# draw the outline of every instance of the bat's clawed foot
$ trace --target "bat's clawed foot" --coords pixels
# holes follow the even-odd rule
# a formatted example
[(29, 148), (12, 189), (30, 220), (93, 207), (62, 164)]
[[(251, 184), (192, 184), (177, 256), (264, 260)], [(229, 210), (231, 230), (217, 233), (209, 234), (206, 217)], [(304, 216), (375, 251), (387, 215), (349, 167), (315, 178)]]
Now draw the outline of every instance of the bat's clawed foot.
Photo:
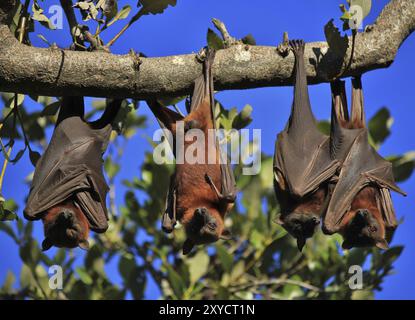
[(162, 224), (162, 231), (168, 234), (173, 232), (174, 228), (176, 224), (176, 221), (175, 221), (169, 220), (171, 221), (163, 221)]
[(289, 44), (295, 55), (296, 54), (300, 54), (304, 53), (305, 44), (303, 40), (291, 40), (290, 39)]
[(79, 247), (80, 248), (84, 250), (89, 250), (90, 246), (88, 240), (84, 239), (80, 241), (78, 245)]

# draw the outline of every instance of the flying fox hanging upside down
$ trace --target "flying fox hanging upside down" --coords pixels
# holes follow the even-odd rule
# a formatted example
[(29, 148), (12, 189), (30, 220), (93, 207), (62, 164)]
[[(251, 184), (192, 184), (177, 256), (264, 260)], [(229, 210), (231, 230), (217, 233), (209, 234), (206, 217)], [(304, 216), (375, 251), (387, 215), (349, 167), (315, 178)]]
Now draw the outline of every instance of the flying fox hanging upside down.
[[(195, 139), (191, 140), (186, 138), (195, 128), (202, 131), (204, 135), (204, 156), (201, 162), (189, 163), (185, 156), (183, 163), (176, 162), (176, 171), (171, 178), (166, 204), (166, 209), (162, 218), (162, 229), (168, 233), (172, 232), (177, 220), (184, 226), (187, 238), (183, 246), (183, 254), (188, 254), (195, 245), (212, 243), (220, 239), (230, 239), (230, 232), (224, 226), (225, 215), (231, 210), (236, 198), (236, 185), (232, 169), (228, 161), (221, 155), (217, 137), (209, 140), (209, 130), (217, 129), (214, 118), (213, 75), (211, 70), (215, 55), (214, 50), (207, 50), (203, 65), (203, 74), (196, 79), (192, 96), (189, 114), (184, 117), (177, 113), (164, 107), (155, 100), (148, 101), (149, 107), (165, 129), (169, 129), (175, 138), (178, 133), (178, 122), (182, 120), (185, 136), (183, 149), (185, 153), (202, 141)], [(209, 161), (208, 157), (212, 149), (215, 153), (215, 161)], [(177, 155), (176, 148), (182, 147), (173, 145), (173, 154)]]
[(297, 248), (301, 251), (307, 239), (313, 235), (317, 226), (326, 207), (328, 199), (328, 182), (335, 173), (338, 166), (338, 160), (330, 158), (329, 147), (330, 138), (319, 131), (316, 120), (312, 112), (308, 92), (304, 56), (305, 43), (301, 40), (290, 41), (290, 45), (295, 57), (295, 77), (294, 98), (290, 118), (284, 130), (278, 134), (275, 148), (274, 163), (274, 188), (280, 207), (281, 213), (277, 220), (289, 233), (297, 239)]
[(35, 171), (24, 215), (29, 220), (43, 219), (45, 239), (42, 243), (42, 250), (48, 250), (51, 246), (73, 248), (78, 246), (84, 249), (88, 249), (88, 242), (89, 230), (99, 233), (105, 232), (108, 227), (108, 218), (106, 204), (106, 195), (109, 189), (103, 175), (103, 164), (102, 155), (105, 151), (109, 141), (112, 128), (111, 123), (120, 109), (122, 100), (115, 100), (109, 103), (102, 116), (99, 120), (88, 123), (84, 121), (84, 104), (83, 97), (63, 97), (58, 119), (50, 142), (45, 152), (36, 165)]
[(392, 164), (381, 157), (369, 143), (364, 111), (361, 80), (359, 76), (352, 80), (352, 97), (351, 120), (349, 117), (344, 82), (339, 80), (331, 83), (332, 95), (332, 118), (330, 152), (332, 158), (338, 159), (341, 163), (341, 169), (336, 184), (333, 188), (330, 201), (323, 221), (323, 231), (328, 234), (339, 233), (344, 237), (343, 248), (375, 246), (382, 249), (387, 249), (389, 234), (396, 228), (397, 223), (390, 194), (390, 189), (405, 195), (405, 194), (395, 183), (392, 170)]

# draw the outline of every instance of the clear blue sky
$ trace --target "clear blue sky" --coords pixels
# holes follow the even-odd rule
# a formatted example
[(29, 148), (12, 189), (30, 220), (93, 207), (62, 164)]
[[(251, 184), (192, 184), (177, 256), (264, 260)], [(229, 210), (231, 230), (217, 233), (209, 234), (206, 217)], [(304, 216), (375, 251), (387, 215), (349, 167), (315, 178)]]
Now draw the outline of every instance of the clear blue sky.
[[(312, 1), (308, 0), (288, 1), (263, 0), (254, 2), (241, 0), (214, 0), (206, 1), (178, 0), (176, 7), (170, 8), (162, 15), (146, 16), (139, 21), (118, 41), (113, 50), (114, 53), (127, 53), (130, 48), (143, 52), (149, 56), (163, 56), (196, 52), (205, 45), (207, 28), (212, 27), (211, 18), (215, 17), (225, 22), (231, 34), (240, 38), (251, 32), (259, 45), (277, 45), (281, 40), (283, 31), (287, 31), (291, 39), (302, 38), (307, 42), (324, 40), (323, 26), (332, 18), (340, 26), (338, 5), (342, 2), (330, 0)], [(413, 34), (401, 47), (393, 65), (388, 69), (372, 71), (363, 77), (366, 111), (369, 119), (381, 106), (388, 106), (394, 118), (392, 133), (379, 152), (384, 156), (415, 150), (415, 131), (413, 123), (415, 119), (415, 92), (413, 82), (415, 71), (415, 66), (413, 61), (415, 49), (415, 37)], [(262, 150), (268, 154), (273, 154), (275, 134), (283, 128), (288, 117), (292, 98), (292, 87), (220, 92), (216, 97), (227, 107), (237, 106), (240, 110), (245, 104), (253, 105), (253, 121), (249, 128), (262, 128)], [(405, 182), (400, 185), (409, 195), (405, 198), (394, 195), (394, 201), (398, 218), (404, 217), (404, 222), (397, 231), (393, 243), (405, 245), (405, 250), (395, 265), (395, 274), (388, 277), (383, 286), (384, 290), (376, 294), (376, 298), (389, 299), (415, 299), (415, 280), (412, 273), (415, 268), (415, 175)], [(132, 170), (139, 174), (138, 168), (143, 158), (144, 151), (150, 148), (143, 136), (152, 134), (157, 125), (149, 119), (149, 127), (139, 132), (128, 145), (118, 181), (131, 176)], [(8, 169), (3, 192), (6, 198), (15, 198), (22, 205), (28, 189), (23, 180), (32, 170), (27, 153), (20, 162)], [(4, 281), (7, 270), (20, 271), (20, 264), (17, 247), (0, 232), (0, 284)], [(310, 87), (310, 92), (313, 109), (318, 119), (330, 119), (330, 91), (328, 83)], [(61, 48), (69, 45), (68, 29), (66, 25), (63, 30), (50, 32), (43, 28), (38, 28), (37, 32), (46, 36), (50, 42), (56, 42)], [(365, 23), (372, 23), (388, 1), (384, 0), (373, 1), (372, 11)], [(146, 298), (158, 298), (158, 293), (154, 285), (150, 283)], [(114, 274), (115, 263), (107, 269), (108, 275), (119, 282), (119, 278)], [(124, 25), (122, 21), (112, 30), (105, 34), (104, 38), (108, 40), (115, 31)], [(37, 236), (42, 240), (42, 231), (39, 222), (34, 230)], [(118, 203), (122, 204), (123, 186), (118, 186)], [(143, 105), (138, 112), (150, 116), (147, 108)], [(28, 106), (32, 111), (41, 107), (30, 102)], [(35, 39), (34, 45), (45, 46), (40, 40)], [(119, 0), (120, 7), (127, 3), (135, 2)], [(51, 5), (59, 2), (54, 0), (46, 2)], [(82, 255), (76, 250), (75, 255)]]

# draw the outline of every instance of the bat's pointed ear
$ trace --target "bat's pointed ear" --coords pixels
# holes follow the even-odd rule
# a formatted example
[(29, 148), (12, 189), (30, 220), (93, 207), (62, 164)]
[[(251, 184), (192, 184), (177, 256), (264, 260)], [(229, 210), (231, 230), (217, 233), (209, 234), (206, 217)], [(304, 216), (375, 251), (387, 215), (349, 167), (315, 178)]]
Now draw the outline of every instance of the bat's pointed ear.
[(88, 240), (84, 239), (85, 240), (81, 240), (78, 245), (81, 249), (85, 250), (89, 250), (90, 246)]
[(284, 224), (282, 220), (281, 219), (281, 215), (277, 215), (273, 220), (273, 222), (279, 225), (283, 225)]
[(231, 240), (232, 238), (232, 234), (229, 229), (224, 229), (222, 232), (221, 236), (220, 234), (220, 239), (225, 240)]
[(297, 247), (300, 252), (302, 252), (302, 250), (306, 242), (306, 239), (302, 237), (301, 238), (297, 238)]
[(389, 246), (386, 240), (385, 239), (381, 239), (376, 242), (376, 247), (380, 249), (386, 250), (389, 249)]
[(46, 251), (50, 249), (53, 245), (51, 240), (47, 237), (42, 241), (42, 251)]
[(190, 239), (186, 239), (183, 245), (183, 250), (182, 248), (183, 255), (188, 255), (186, 254), (190, 253), (194, 246), (193, 240), (192, 242)]
[(353, 247), (352, 243), (348, 240), (347, 239), (343, 241), (342, 246), (343, 249), (348, 250), (352, 248)]

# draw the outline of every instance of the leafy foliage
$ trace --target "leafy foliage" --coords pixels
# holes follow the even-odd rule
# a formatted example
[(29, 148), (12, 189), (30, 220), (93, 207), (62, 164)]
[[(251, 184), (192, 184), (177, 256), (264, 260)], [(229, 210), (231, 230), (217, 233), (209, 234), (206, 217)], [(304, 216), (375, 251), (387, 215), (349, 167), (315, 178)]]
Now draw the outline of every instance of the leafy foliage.
[[(159, 290), (162, 298), (171, 299), (305, 299), (352, 299), (373, 298), (374, 290), (381, 290), (383, 279), (393, 271), (393, 264), (404, 249), (400, 245), (383, 252), (373, 249), (354, 249), (344, 252), (340, 249), (340, 236), (323, 236), (320, 232), (308, 242), (302, 254), (298, 252), (294, 239), (273, 221), (280, 210), (273, 191), (272, 160), (271, 155), (261, 154), (262, 166), (260, 174), (253, 176), (241, 175), (241, 164), (235, 168), (240, 196), (226, 223), (238, 239), (226, 242), (221, 241), (206, 248), (200, 247), (187, 257), (180, 254), (185, 235), (180, 225), (174, 234), (166, 235), (160, 231), (160, 217), (165, 205), (164, 196), (168, 187), (168, 179), (173, 170), (172, 166), (162, 166), (154, 164), (151, 152), (147, 153), (139, 171), (140, 175), (131, 174), (123, 183), (125, 191), (123, 195), (124, 203), (120, 208), (115, 205), (115, 181), (119, 174), (125, 145), (145, 123), (145, 118), (136, 115), (137, 101), (125, 101), (114, 125), (114, 129), (121, 133), (117, 138), (114, 133), (111, 151), (106, 155), (104, 165), (110, 186), (110, 229), (103, 235), (94, 234), (90, 250), (82, 255), (79, 250), (54, 249), (51, 253), (43, 253), (33, 229), (34, 223), (16, 217), (21, 212), (13, 200), (0, 197), (0, 230), (18, 245), (22, 266), (19, 276), (9, 272), (0, 290), (0, 299), (105, 299), (144, 298), (151, 278)], [(26, 107), (28, 96), (3, 94), (3, 120), (0, 127), (1, 150), (5, 160), (17, 162), (28, 148), (17, 151), (11, 148), (17, 140), (28, 146), (30, 158), (34, 164), (39, 155), (30, 148), (31, 143), (42, 149), (47, 146), (46, 133), (55, 122), (61, 100), (38, 96), (30, 96), (43, 108), (29, 113)], [(132, 10), (128, 5), (118, 10), (117, 1), (78, 1), (74, 7), (80, 10), (85, 21), (94, 22), (98, 28), (95, 37), (117, 21), (127, 18)], [(245, 128), (251, 121), (252, 106), (246, 105), (240, 113), (236, 108), (227, 109), (217, 101), (217, 122), (226, 131)], [(377, 149), (390, 134), (391, 116), (387, 108), (383, 108), (368, 122), (372, 143)], [(407, 179), (415, 168), (414, 151), (390, 157), (398, 182)], [(135, 21), (141, 15), (162, 13), (167, 7), (176, 5), (176, 0), (139, 0), (136, 14), (131, 21)], [(332, 23), (325, 29), (330, 48), (340, 55), (344, 54), (348, 44)], [(350, 290), (347, 284), (350, 265), (360, 265), (364, 270), (364, 290)], [(48, 267), (59, 264), (63, 271), (63, 289), (53, 291), (49, 285)], [(34, 1), (32, 19), (51, 27), (37, 1)], [(225, 44), (217, 34), (209, 30), (207, 36), (208, 45), (219, 49)], [(104, 100), (94, 100), (92, 111), (85, 116), (88, 120), (105, 107)], [(185, 97), (162, 99), (165, 105), (176, 104)], [(18, 30), (21, 6), (10, 26)], [(116, 265), (117, 277), (108, 277), (108, 267)], [(22, 125), (18, 127), (13, 111), (17, 105)], [(241, 41), (254, 46), (255, 40), (249, 34)], [(329, 122), (320, 122), (321, 131), (329, 131)], [(1, 139), (9, 139), (6, 144)]]

